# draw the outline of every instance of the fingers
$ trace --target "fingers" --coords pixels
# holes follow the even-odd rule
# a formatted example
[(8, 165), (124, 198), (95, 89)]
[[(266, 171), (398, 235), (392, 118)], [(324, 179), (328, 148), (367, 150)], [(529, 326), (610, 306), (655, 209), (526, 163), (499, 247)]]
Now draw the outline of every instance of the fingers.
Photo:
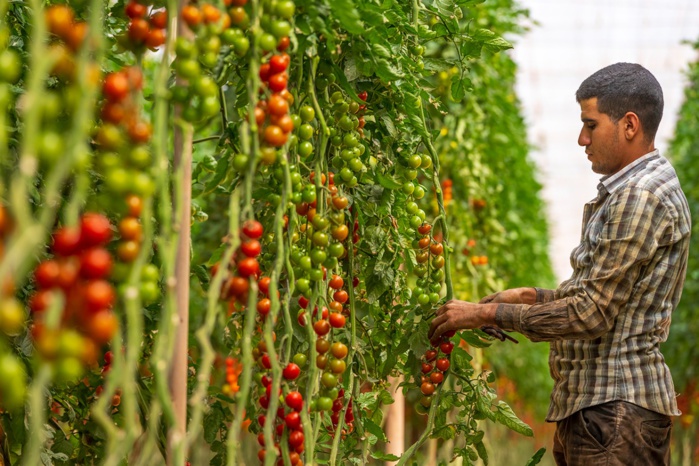
[(479, 304), (484, 304), (493, 302), (499, 293), (495, 293), (482, 298), (479, 302)]
[(448, 317), (444, 314), (439, 315), (432, 320), (428, 334), (428, 340), (434, 340), (448, 330), (443, 330), (437, 334), (437, 330), (442, 326), (442, 324), (448, 321)]

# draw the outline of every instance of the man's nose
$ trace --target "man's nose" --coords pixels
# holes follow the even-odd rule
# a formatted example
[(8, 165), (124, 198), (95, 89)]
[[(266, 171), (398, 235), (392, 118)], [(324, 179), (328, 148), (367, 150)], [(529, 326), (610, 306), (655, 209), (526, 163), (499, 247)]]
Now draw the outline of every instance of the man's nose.
[(585, 130), (583, 128), (580, 133), (578, 139), (578, 144), (581, 146), (587, 146), (590, 144), (590, 140), (589, 136)]

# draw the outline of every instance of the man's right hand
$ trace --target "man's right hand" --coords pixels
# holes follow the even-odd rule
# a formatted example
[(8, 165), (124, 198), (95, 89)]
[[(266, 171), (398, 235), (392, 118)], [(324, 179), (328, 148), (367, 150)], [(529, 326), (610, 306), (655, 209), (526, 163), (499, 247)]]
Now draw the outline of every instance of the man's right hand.
[(527, 304), (531, 305), (536, 303), (536, 292), (535, 288), (527, 287), (522, 287), (520, 288), (509, 289), (486, 296), (480, 300), (479, 304), (492, 303), (523, 304)]

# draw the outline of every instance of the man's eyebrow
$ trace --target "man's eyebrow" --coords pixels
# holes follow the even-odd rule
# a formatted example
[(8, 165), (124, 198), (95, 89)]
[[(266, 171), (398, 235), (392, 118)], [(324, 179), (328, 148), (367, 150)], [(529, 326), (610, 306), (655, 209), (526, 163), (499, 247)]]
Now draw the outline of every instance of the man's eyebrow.
[(584, 123), (588, 123), (590, 122), (595, 123), (596, 121), (596, 119), (590, 118), (581, 118), (581, 121)]

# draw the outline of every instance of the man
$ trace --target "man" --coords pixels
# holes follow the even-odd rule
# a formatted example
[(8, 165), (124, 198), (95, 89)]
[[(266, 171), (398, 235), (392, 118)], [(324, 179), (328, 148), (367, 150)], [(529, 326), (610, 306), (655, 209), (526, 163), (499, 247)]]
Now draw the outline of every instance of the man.
[(452, 300), (439, 309), (429, 331), (433, 342), (449, 331), (493, 325), (507, 331), (518, 331), (533, 341), (550, 341), (550, 370), (555, 382), (547, 421), (557, 422), (553, 454), (558, 465), (670, 465), (671, 416), (679, 415), (671, 376), (658, 346), (667, 339), (672, 312), (679, 301), (685, 276), (690, 232), (690, 216), (687, 202), (671, 164), (654, 148), (654, 138), (662, 116), (663, 102), (661, 86), (648, 70), (636, 64), (620, 63), (603, 68), (585, 80), (576, 93), (583, 125), (578, 140), (592, 164), (592, 170), (601, 175), (597, 197), (585, 205), (581, 243), (571, 253), (572, 276), (553, 291), (536, 288), (509, 289), (486, 297), (478, 304)]

